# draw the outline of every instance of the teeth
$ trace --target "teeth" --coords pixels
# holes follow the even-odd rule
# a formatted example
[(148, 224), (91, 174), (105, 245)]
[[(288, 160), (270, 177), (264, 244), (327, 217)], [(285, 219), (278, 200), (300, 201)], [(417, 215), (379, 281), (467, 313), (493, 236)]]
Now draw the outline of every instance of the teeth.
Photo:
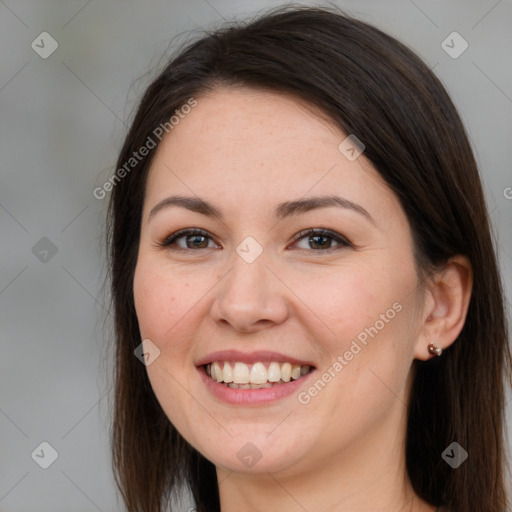
[(263, 384), (267, 382), (267, 372), (265, 367), (262, 362), (258, 362), (253, 365), (250, 371), (250, 377), (249, 379), (251, 384)]
[[(245, 364), (240, 362), (236, 362), (234, 366), (233, 375), (233, 382), (237, 384), (248, 384), (250, 380), (250, 374), (248, 366)], [(214, 363), (214, 365), (216, 364), (218, 363)]]
[(269, 365), (268, 372), (268, 377), (267, 377), (269, 382), (277, 382), (282, 379), (281, 378), (281, 369), (279, 363), (275, 362), (271, 362)]
[(230, 364), (226, 362), (224, 365), (223, 372), (223, 380), (225, 383), (229, 383), (233, 382), (233, 370)]
[(284, 363), (281, 367), (281, 377), (284, 382), (289, 382), (291, 378), (292, 365), (289, 363)]
[(298, 379), (301, 375), (301, 366), (299, 365), (293, 365), (291, 371), (291, 378), (295, 380)]
[(211, 364), (206, 365), (206, 373), (214, 380), (218, 382), (227, 384), (230, 388), (249, 389), (255, 389), (268, 388), (283, 383), (290, 382), (290, 380), (295, 380), (307, 374), (312, 368), (307, 365), (302, 366), (289, 363), (270, 362), (267, 369), (262, 361), (250, 365), (240, 362), (229, 363), (231, 362), (216, 361)]
[(218, 362), (214, 362), (212, 368), (212, 378), (218, 382), (222, 382), (223, 380), (223, 371), (220, 366)]
[(267, 382), (263, 384), (240, 384), (230, 383), (226, 384), (228, 387), (236, 389), (259, 389), (270, 388), (280, 384), (285, 383), (281, 380), (280, 379), (279, 383), (273, 383)]

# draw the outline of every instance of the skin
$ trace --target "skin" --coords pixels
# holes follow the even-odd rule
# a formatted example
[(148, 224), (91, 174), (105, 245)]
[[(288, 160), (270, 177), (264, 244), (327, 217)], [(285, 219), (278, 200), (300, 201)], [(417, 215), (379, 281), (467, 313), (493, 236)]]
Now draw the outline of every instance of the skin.
[[(199, 104), (161, 141), (148, 177), (134, 285), (135, 303), (142, 339), (149, 339), (160, 349), (160, 356), (146, 368), (153, 390), (170, 421), (190, 444), (216, 465), (222, 511), (328, 511), (431, 512), (436, 510), (414, 494), (406, 473), (404, 447), (407, 405), (414, 359), (431, 359), (426, 346), (432, 341), (444, 349), (454, 342), (464, 323), (472, 284), (471, 267), (464, 257), (455, 257), (423, 286), (419, 284), (409, 224), (400, 203), (364, 155), (350, 162), (337, 148), (347, 135), (307, 106), (293, 97), (251, 89), (225, 88), (197, 98)], [(265, 406), (231, 406), (210, 395), (194, 364), (210, 352), (226, 349), (274, 350), (313, 362), (320, 375), (348, 350), (359, 333), (371, 326), (397, 302), (403, 307), (307, 405), (299, 403), (297, 393)], [(271, 212), (279, 202), (334, 193), (360, 205), (371, 215), (373, 221), (350, 209), (332, 207), (316, 209), (276, 222)], [(224, 221), (179, 207), (163, 208), (148, 221), (149, 212), (160, 201), (173, 194), (199, 196), (220, 208)], [(193, 248), (194, 236), (177, 240), (183, 251), (159, 245), (172, 233), (184, 228), (203, 228), (211, 238), (199, 239), (201, 249)], [(349, 239), (353, 248), (328, 238), (316, 244), (308, 235), (294, 242), (293, 236), (307, 228), (327, 228)], [(235, 250), (248, 235), (254, 238), (264, 250), (254, 262), (248, 264)], [(247, 468), (236, 455), (247, 442), (255, 444), (262, 456), (254, 466)]]

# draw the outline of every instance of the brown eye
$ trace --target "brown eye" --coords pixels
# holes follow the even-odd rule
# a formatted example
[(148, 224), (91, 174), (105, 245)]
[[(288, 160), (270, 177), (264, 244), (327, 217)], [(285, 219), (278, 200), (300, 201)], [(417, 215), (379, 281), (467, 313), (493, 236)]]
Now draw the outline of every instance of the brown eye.
[[(309, 229), (299, 233), (296, 238), (299, 241), (306, 239), (307, 247), (301, 247), (301, 250), (305, 250), (312, 249), (317, 252), (327, 252), (327, 251), (340, 249), (344, 247), (352, 247), (352, 244), (346, 239), (340, 235), (329, 230), (321, 229)], [(336, 244), (333, 247), (333, 242)], [(297, 243), (293, 244), (297, 246)]]
[(204, 248), (208, 247), (208, 242), (203, 241), (207, 238), (203, 235), (184, 235), (184, 236), (177, 238), (179, 239), (185, 237), (185, 241), (187, 248)]
[[(168, 248), (177, 250), (200, 249), (212, 248), (208, 244), (211, 239), (209, 235), (206, 231), (198, 229), (184, 229), (172, 234), (163, 241), (161, 245)], [(184, 239), (184, 242), (180, 241)]]

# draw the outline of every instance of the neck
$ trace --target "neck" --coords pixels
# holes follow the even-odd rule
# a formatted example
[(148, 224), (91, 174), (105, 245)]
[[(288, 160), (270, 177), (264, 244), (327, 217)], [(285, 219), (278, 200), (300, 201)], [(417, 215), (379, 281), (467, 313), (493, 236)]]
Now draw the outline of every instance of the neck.
[(313, 466), (309, 460), (300, 467), (296, 466), (289, 468), (284, 472), (242, 473), (232, 472), (217, 466), (221, 512), (238, 512), (242, 510), (253, 512), (268, 512), (284, 510), (288, 512), (302, 512), (316, 510), (335, 512), (361, 512), (369, 510), (377, 512), (435, 512), (435, 508), (421, 500), (414, 492), (405, 468), (405, 448), (403, 442), (405, 435), (405, 410), (400, 406), (375, 431), (363, 433), (338, 452), (328, 452), (328, 457), (322, 457), (322, 462)]

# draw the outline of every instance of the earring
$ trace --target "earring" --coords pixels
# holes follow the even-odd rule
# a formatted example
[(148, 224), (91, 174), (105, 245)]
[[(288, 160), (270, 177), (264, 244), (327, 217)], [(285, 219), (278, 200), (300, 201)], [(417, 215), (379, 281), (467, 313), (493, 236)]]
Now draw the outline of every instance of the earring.
[(428, 349), (429, 353), (434, 355), (441, 356), (443, 349), (441, 348), (436, 347), (433, 343), (431, 343), (428, 345)]

